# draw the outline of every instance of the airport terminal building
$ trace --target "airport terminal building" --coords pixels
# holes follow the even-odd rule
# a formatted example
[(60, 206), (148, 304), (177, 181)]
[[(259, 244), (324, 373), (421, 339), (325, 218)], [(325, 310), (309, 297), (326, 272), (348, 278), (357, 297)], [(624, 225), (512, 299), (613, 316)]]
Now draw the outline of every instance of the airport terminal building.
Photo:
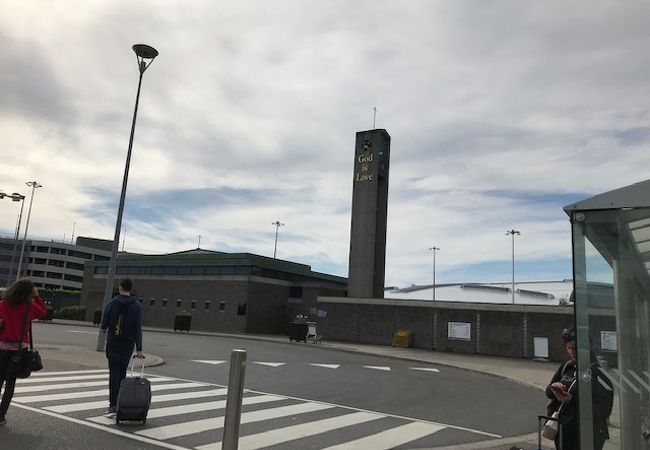
[[(227, 253), (197, 249), (188, 251), (161, 255), (119, 254), (116, 273), (115, 289), (120, 278), (128, 277), (133, 280), (135, 293), (144, 306), (144, 325), (171, 329), (177, 315), (191, 315), (191, 330), (199, 330), (238, 333), (261, 333), (282, 334), (289, 321), (299, 313), (317, 318), (316, 302), (318, 296), (345, 296), (348, 282), (345, 278), (312, 271), (311, 266), (247, 253)], [(92, 320), (95, 312), (101, 309), (108, 269), (108, 261), (89, 261), (86, 265), (80, 304), (86, 306), (86, 320)]]

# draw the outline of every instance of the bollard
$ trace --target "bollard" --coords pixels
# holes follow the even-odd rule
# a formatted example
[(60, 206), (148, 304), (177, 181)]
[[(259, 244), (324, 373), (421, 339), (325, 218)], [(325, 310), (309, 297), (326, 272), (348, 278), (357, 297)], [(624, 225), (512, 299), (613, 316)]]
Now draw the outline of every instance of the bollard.
[(222, 444), (222, 450), (237, 450), (238, 446), (239, 433), (243, 392), (247, 354), (246, 350), (238, 349), (233, 349), (231, 356), (225, 419), (224, 424)]

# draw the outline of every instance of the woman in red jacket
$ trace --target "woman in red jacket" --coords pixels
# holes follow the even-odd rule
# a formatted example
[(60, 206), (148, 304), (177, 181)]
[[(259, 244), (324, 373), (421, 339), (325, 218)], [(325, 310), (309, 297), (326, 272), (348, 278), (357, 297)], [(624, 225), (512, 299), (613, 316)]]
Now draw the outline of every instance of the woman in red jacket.
[(0, 405), (0, 426), (6, 424), (5, 415), (13, 396), (16, 378), (7, 373), (10, 359), (18, 350), (29, 346), (29, 327), (31, 320), (45, 317), (47, 313), (47, 308), (40, 297), (37, 289), (31, 280), (25, 278), (17, 281), (2, 293), (2, 301), (0, 301), (0, 390), (5, 382), (5, 388)]

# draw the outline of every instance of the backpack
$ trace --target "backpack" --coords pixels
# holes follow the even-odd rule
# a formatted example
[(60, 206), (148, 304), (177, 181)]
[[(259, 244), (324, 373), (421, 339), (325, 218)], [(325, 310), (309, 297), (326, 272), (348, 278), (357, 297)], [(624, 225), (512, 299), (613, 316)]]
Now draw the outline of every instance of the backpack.
[(121, 304), (114, 310), (116, 310), (113, 317), (113, 326), (111, 330), (112, 335), (117, 338), (122, 338), (124, 335), (125, 313), (129, 305), (127, 304)]

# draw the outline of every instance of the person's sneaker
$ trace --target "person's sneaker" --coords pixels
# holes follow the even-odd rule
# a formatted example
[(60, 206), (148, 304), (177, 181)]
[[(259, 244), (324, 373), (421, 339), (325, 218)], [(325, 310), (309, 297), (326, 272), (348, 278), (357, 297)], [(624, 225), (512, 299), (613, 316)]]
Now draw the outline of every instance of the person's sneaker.
[(116, 417), (116, 408), (114, 407), (109, 407), (108, 411), (104, 414), (105, 417), (112, 418)]
[(0, 426), (6, 425), (7, 421), (5, 417), (1, 417), (0, 420)]

